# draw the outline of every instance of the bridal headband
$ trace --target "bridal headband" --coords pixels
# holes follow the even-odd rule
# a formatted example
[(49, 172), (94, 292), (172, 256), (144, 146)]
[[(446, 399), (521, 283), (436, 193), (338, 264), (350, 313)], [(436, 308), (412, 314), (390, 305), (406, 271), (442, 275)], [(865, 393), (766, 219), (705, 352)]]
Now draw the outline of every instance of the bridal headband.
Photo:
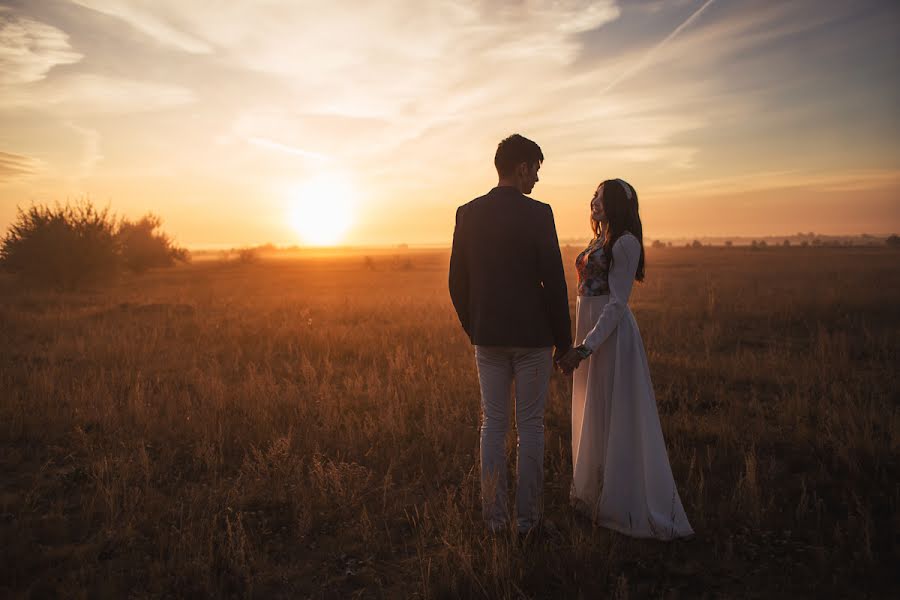
[(614, 180), (619, 182), (625, 192), (627, 200), (632, 200), (634, 194), (633, 189), (630, 184), (625, 181), (618, 178)]

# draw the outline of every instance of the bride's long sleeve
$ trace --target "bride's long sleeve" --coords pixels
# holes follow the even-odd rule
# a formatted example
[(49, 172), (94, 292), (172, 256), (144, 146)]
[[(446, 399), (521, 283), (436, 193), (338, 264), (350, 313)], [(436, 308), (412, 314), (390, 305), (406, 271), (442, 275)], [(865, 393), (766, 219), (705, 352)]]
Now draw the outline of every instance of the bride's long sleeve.
[(613, 258), (608, 278), (610, 293), (610, 299), (603, 308), (597, 322), (584, 339), (584, 345), (593, 351), (601, 345), (615, 329), (626, 309), (632, 289), (641, 251), (640, 243), (634, 235), (627, 234), (620, 237), (613, 246), (612, 251)]

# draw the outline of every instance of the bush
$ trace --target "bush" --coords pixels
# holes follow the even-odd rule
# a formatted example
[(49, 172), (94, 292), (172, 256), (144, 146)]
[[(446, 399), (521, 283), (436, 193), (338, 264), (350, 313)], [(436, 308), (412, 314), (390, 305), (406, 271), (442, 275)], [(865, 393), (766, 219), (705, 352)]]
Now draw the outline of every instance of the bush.
[(85, 202), (70, 206), (32, 206), (27, 210), (19, 209), (16, 221), (9, 228), (0, 247), (0, 262), (4, 269), (34, 283), (72, 287), (85, 281), (103, 279), (115, 273), (119, 265), (118, 242), (115, 223), (107, 209), (97, 210), (91, 204)]
[(243, 248), (238, 250), (238, 261), (242, 264), (253, 264), (259, 261), (259, 253), (257, 249), (249, 247), (247, 248)]
[(16, 221), (10, 226), (0, 246), (0, 267), (30, 283), (71, 288), (83, 283), (107, 279), (113, 276), (123, 267), (135, 271), (142, 271), (150, 267), (171, 265), (177, 260), (188, 260), (187, 250), (175, 247), (167, 236), (156, 232), (162, 221), (150, 214), (137, 222), (117, 221), (107, 208), (98, 211), (88, 200), (73, 205), (32, 206), (26, 210), (19, 209)]
[(885, 242), (888, 247), (893, 247), (895, 248), (900, 247), (900, 238), (897, 234), (893, 234), (887, 238)]
[(162, 232), (156, 232), (161, 226), (161, 219), (153, 214), (148, 214), (136, 222), (124, 220), (119, 224), (117, 236), (120, 243), (120, 249), (123, 265), (130, 270), (138, 273), (154, 267), (166, 267), (174, 265), (176, 261), (184, 262), (188, 261), (188, 254), (186, 250), (175, 246), (170, 238)]

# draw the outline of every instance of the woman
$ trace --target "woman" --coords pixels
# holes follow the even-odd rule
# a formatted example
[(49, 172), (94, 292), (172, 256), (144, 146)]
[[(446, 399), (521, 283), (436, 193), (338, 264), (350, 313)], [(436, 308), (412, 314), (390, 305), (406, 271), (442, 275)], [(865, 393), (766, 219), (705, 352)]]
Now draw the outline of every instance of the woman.
[(573, 483), (571, 493), (573, 505), (601, 525), (631, 536), (670, 539), (693, 534), (675, 486), (663, 438), (645, 352), (636, 322), (627, 304), (635, 280), (642, 281), (644, 277), (644, 253), (637, 195), (628, 182), (615, 178), (599, 184), (591, 203), (591, 224), (595, 238), (576, 260), (578, 282), (576, 341), (583, 342), (559, 362), (565, 373), (574, 370), (572, 420)]

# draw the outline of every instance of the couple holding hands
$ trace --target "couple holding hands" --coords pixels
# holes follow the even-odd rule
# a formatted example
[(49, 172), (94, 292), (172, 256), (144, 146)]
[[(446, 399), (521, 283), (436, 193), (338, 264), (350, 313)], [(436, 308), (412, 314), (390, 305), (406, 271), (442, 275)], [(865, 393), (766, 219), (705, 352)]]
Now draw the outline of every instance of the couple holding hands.
[(515, 525), (520, 534), (527, 534), (540, 524), (542, 509), (544, 437), (543, 417), (554, 363), (565, 375), (572, 375), (572, 448), (573, 478), (570, 497), (574, 507), (600, 525), (634, 537), (672, 539), (693, 534), (676, 489), (662, 433), (646, 355), (636, 321), (627, 304), (634, 281), (644, 279), (644, 253), (636, 190), (620, 178), (600, 183), (589, 205), (593, 240), (576, 258), (577, 286), (575, 342), (573, 347), (566, 280), (551, 207), (528, 197), (536, 182), (544, 157), (538, 144), (517, 134), (501, 141), (495, 154), (498, 186), (457, 209), (449, 276), (450, 294), (460, 321), (473, 344), (481, 391), (481, 484), (483, 516), (490, 531), (506, 530), (510, 520), (507, 498), (505, 442), (509, 420), (509, 401), (514, 383), (518, 446)]

